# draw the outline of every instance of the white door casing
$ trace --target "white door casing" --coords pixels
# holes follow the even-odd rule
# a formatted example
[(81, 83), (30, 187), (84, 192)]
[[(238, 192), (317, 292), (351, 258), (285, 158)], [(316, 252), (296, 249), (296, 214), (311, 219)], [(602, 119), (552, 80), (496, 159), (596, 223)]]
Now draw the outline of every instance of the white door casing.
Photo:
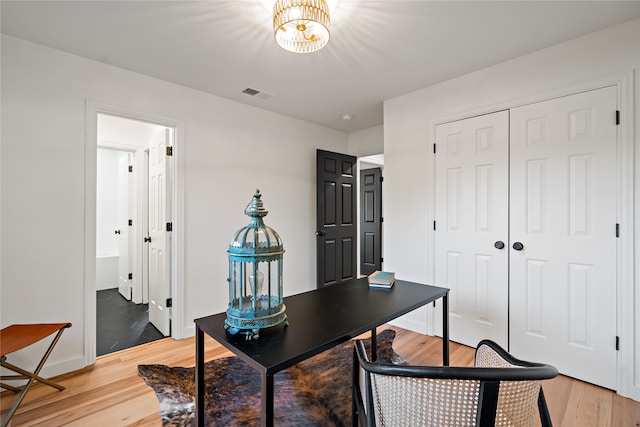
[[(85, 189), (84, 218), (85, 222), (84, 235), (84, 317), (84, 364), (88, 366), (95, 363), (96, 357), (96, 191), (98, 132), (98, 118), (100, 114), (112, 115), (150, 123), (171, 128), (173, 148), (173, 170), (171, 182), (172, 194), (172, 220), (175, 230), (171, 240), (172, 248), (171, 282), (173, 303), (172, 312), (172, 337), (178, 339), (191, 335), (194, 327), (192, 320), (184, 323), (183, 312), (184, 241), (180, 232), (183, 228), (184, 208), (184, 159), (181, 142), (185, 139), (183, 121), (111, 105), (87, 99), (85, 110)], [(140, 240), (148, 230), (146, 228), (139, 233)], [(140, 189), (139, 194), (147, 194), (147, 190)], [(138, 179), (139, 186), (147, 179)]]
[(129, 247), (130, 237), (130, 228), (128, 224), (130, 209), (129, 203), (130, 199), (129, 195), (130, 191), (129, 182), (129, 169), (130, 159), (129, 153), (123, 152), (118, 152), (118, 201), (118, 230), (114, 230), (117, 235), (119, 245), (118, 267), (118, 285), (119, 293), (127, 300), (131, 300), (132, 287), (129, 278), (129, 273), (131, 273), (131, 259)]
[(503, 111), (436, 126), (436, 170), (435, 279), (437, 285), (450, 288), (449, 306), (450, 316), (450, 338), (454, 341), (475, 347), (482, 338), (489, 338), (507, 348), (508, 341), (508, 181), (509, 111)]
[(171, 295), (171, 234), (167, 229), (167, 224), (171, 222), (171, 184), (171, 162), (166, 150), (171, 144), (172, 129), (165, 129), (150, 141), (149, 146), (149, 236), (151, 240), (149, 244), (149, 321), (165, 336), (171, 335), (170, 324), (171, 314), (167, 302)]
[(617, 199), (616, 132), (615, 114), (617, 100), (616, 87), (605, 88), (511, 109), (511, 224), (511, 240), (523, 244), (523, 250), (517, 251), (511, 247), (510, 299), (511, 321), (511, 353), (518, 357), (552, 363), (562, 373), (611, 389), (616, 388), (616, 238)]

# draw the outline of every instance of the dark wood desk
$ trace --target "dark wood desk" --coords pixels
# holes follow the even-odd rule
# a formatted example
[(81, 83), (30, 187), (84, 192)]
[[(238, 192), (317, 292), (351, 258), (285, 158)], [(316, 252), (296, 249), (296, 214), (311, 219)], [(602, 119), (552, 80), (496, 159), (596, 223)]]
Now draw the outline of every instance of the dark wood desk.
[(243, 334), (231, 335), (224, 329), (225, 312), (195, 320), (196, 328), (196, 426), (204, 426), (204, 333), (206, 333), (261, 373), (262, 425), (272, 427), (274, 418), (274, 374), (315, 355), (368, 331), (372, 332), (372, 348), (375, 349), (376, 327), (439, 299), (443, 298), (443, 365), (449, 365), (448, 296), (449, 289), (397, 280), (390, 290), (369, 287), (366, 278), (286, 297), (284, 301), (290, 326), (280, 325), (261, 330), (259, 340), (246, 340)]

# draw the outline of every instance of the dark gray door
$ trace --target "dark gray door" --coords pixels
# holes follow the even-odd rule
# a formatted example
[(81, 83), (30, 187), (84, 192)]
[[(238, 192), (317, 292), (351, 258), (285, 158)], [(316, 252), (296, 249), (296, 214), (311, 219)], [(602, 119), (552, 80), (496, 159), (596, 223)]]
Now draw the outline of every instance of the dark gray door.
[(357, 234), (356, 225), (356, 178), (357, 170), (356, 157), (317, 149), (317, 226), (316, 230), (317, 248), (317, 287), (340, 283), (355, 278), (357, 270), (356, 251)]
[(360, 227), (360, 249), (361, 253), (360, 268), (360, 273), (367, 276), (377, 270), (382, 270), (381, 242), (382, 226), (381, 228), (382, 218), (382, 175), (381, 168), (374, 168), (360, 171), (360, 210), (361, 214)]

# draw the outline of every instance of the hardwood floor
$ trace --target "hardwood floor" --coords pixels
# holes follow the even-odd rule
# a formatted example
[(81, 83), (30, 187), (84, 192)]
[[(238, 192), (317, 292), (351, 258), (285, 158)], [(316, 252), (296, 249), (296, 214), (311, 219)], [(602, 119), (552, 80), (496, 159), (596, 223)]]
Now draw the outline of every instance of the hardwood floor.
[[(67, 388), (60, 392), (37, 383), (29, 392), (12, 421), (12, 426), (160, 426), (161, 422), (158, 410), (158, 402), (154, 393), (137, 374), (137, 365), (157, 363), (173, 366), (194, 366), (194, 339), (175, 340), (167, 338), (137, 347), (99, 357), (95, 365), (55, 378)], [(614, 392), (563, 376), (545, 382), (543, 386), (551, 414), (555, 426), (576, 427), (640, 427), (640, 403), (618, 396)], [(441, 364), (441, 339), (433, 337), (428, 337), (398, 328), (390, 327), (398, 332), (393, 347), (408, 362), (414, 364)], [(472, 365), (473, 349), (451, 342), (451, 365)], [(206, 360), (231, 355), (228, 351), (207, 336), (205, 342), (205, 356)], [(5, 391), (1, 396), (2, 418), (12, 405), (15, 394)]]

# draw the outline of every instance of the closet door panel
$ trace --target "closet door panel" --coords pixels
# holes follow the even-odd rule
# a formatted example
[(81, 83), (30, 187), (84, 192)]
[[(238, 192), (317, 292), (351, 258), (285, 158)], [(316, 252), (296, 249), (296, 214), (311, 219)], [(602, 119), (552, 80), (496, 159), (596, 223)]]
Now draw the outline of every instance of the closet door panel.
[(504, 111), (436, 126), (436, 220), (435, 239), (436, 267), (435, 276), (437, 285), (450, 288), (450, 336), (452, 340), (475, 347), (482, 338), (489, 338), (506, 347), (508, 338), (508, 251), (506, 247), (500, 249), (495, 246), (496, 242), (508, 243), (508, 128), (509, 112)]
[[(615, 233), (617, 196), (616, 177), (616, 89), (610, 87), (511, 109), (510, 153), (510, 351), (517, 357), (551, 363), (564, 374), (612, 389), (616, 389), (616, 240)], [(522, 250), (513, 249), (515, 242), (522, 243)]]

